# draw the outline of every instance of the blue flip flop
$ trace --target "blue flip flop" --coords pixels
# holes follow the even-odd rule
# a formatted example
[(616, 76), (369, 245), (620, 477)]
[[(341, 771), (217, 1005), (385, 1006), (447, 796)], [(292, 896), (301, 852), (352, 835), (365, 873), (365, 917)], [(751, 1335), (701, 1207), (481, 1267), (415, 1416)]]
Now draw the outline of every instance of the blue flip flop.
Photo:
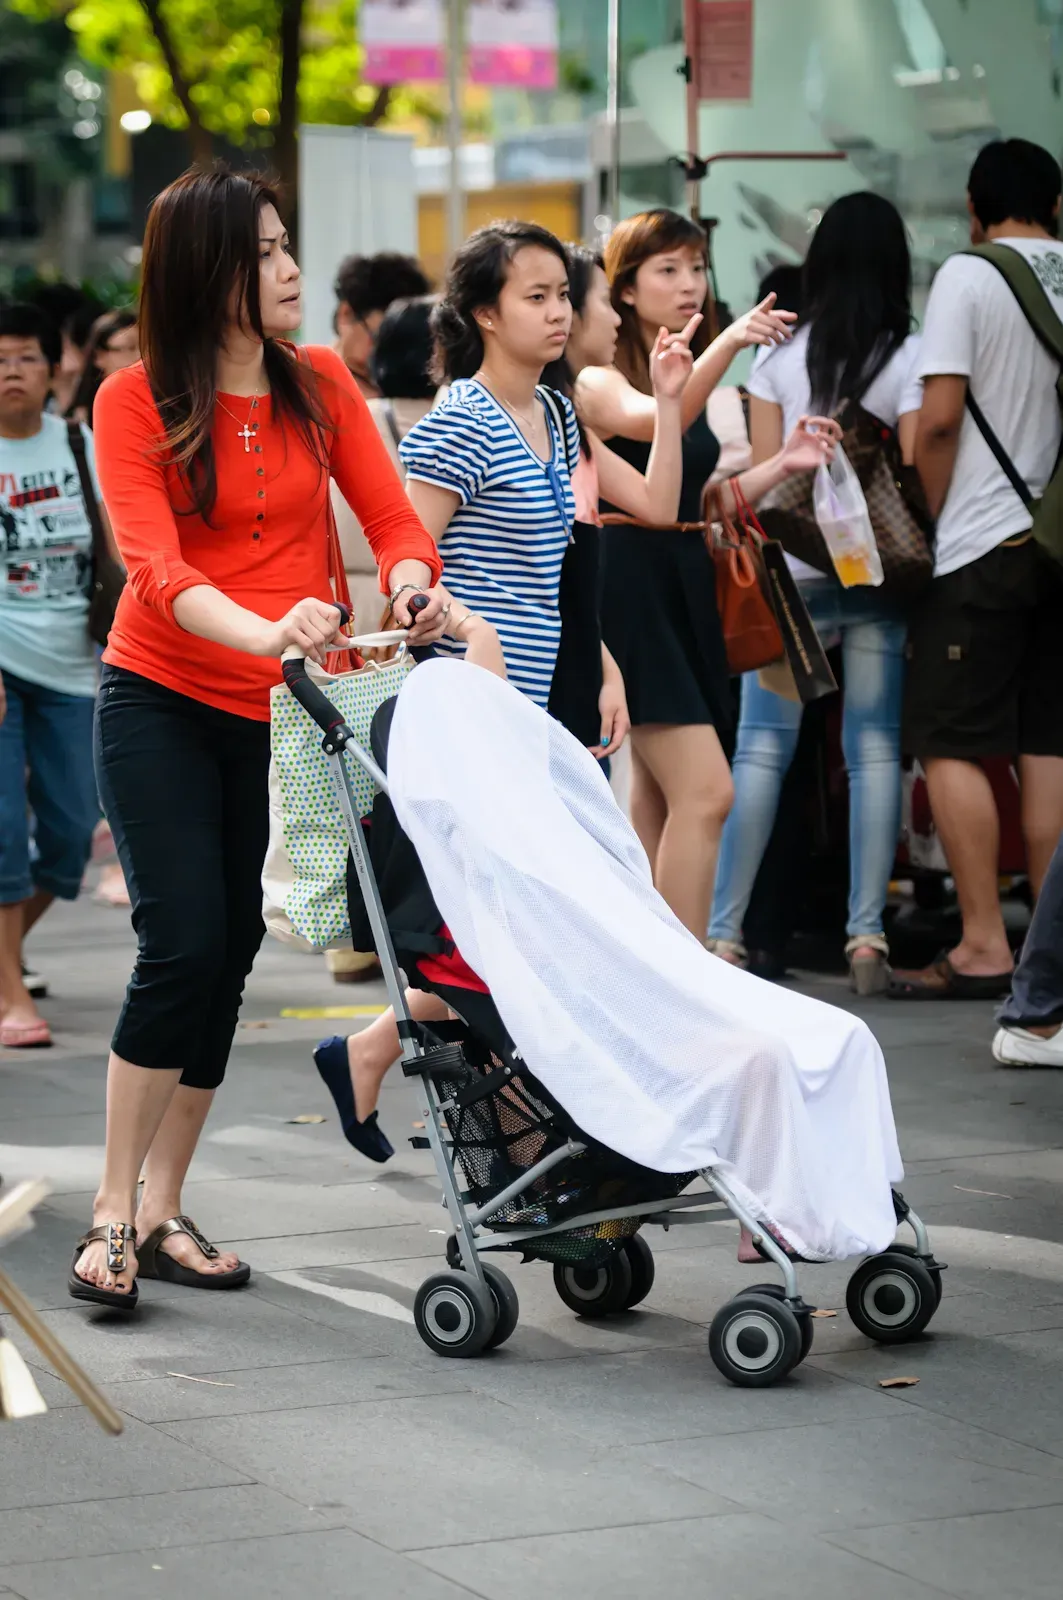
[(383, 1164), (394, 1155), (394, 1148), (379, 1125), (376, 1110), (361, 1122), (357, 1119), (347, 1051), (347, 1042), (344, 1037), (334, 1036), (320, 1042), (314, 1052), (314, 1060), (318, 1071), (330, 1093), (339, 1113), (344, 1134), (350, 1144), (369, 1159)]

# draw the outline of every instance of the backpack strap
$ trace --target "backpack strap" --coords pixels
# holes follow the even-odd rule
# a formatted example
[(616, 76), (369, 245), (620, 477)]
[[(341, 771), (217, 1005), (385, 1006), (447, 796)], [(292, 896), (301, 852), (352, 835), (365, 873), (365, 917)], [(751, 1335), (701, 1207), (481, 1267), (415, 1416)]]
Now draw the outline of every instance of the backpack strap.
[(1063, 325), (1056, 313), (1034, 269), (1023, 255), (1003, 244), (987, 243), (971, 247), (961, 253), (983, 259), (991, 263), (1006, 281), (1034, 333), (1052, 356), (1063, 365)]
[(556, 431), (563, 451), (566, 464), (570, 477), (576, 468), (571, 458), (565, 417), (558, 393), (547, 385), (538, 385), (536, 392), (546, 409)]
[(76, 464), (84, 507), (90, 524), (92, 539), (92, 555), (94, 563), (101, 564), (109, 558), (110, 553), (103, 526), (98, 502), (87, 458), (85, 439), (81, 423), (68, 419), (66, 425), (69, 446)]
[[(1063, 411), (1063, 326), (1034, 269), (1023, 255), (1005, 245), (990, 242), (972, 247), (960, 253), (980, 258), (992, 264), (1005, 280), (1033, 332), (1050, 355), (1060, 362), (1061, 369), (1056, 385), (1058, 402)], [(1001, 469), (1028, 511), (1035, 513), (1036, 501), (971, 392), (969, 383), (966, 398), (966, 408)]]

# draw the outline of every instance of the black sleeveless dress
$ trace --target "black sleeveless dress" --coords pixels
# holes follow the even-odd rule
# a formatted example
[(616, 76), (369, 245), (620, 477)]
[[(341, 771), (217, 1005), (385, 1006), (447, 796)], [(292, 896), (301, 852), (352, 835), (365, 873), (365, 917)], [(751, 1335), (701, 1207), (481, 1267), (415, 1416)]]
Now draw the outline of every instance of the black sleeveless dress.
[[(602, 634), (624, 677), (632, 724), (713, 725), (723, 736), (730, 731), (734, 716), (726, 655), (716, 601), (714, 566), (701, 533), (618, 525), (604, 528), (602, 548)], [(699, 521), (702, 516), (702, 490), (718, 462), (720, 447), (702, 412), (683, 437), (683, 478), (678, 521)], [(651, 443), (614, 436), (607, 441), (610, 448), (644, 473), (650, 455)], [(602, 511), (616, 509), (602, 502)]]

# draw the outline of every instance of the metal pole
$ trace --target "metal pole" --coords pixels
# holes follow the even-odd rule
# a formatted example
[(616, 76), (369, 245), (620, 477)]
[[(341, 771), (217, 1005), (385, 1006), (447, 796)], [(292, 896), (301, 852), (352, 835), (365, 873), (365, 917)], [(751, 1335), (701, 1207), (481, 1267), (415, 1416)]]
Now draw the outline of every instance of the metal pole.
[(619, 221), (620, 195), (620, 50), (621, 0), (609, 0), (607, 22), (607, 116), (609, 159), (606, 193), (606, 209), (612, 227)]
[(447, 0), (448, 116), (449, 180), (446, 220), (447, 259), (452, 258), (463, 241), (465, 234), (465, 211), (460, 168), (460, 155), (462, 138), (461, 107), (464, 38), (463, 21), (463, 0)]

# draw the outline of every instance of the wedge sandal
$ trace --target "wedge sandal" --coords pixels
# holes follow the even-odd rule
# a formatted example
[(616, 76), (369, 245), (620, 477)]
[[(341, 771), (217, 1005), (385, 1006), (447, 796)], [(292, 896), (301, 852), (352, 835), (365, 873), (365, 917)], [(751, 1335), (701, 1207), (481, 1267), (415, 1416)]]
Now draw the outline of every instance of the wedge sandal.
[(107, 1247), (107, 1270), (117, 1274), (127, 1269), (129, 1250), (136, 1248), (136, 1232), (133, 1224), (112, 1222), (94, 1226), (77, 1243), (72, 1259), (68, 1282), (68, 1291), (72, 1298), (92, 1304), (128, 1313), (136, 1308), (140, 1296), (136, 1279), (126, 1291), (109, 1290), (88, 1282), (77, 1274), (76, 1266), (86, 1247), (94, 1241), (104, 1241)]
[(138, 1247), (139, 1275), (182, 1286), (210, 1290), (226, 1290), (240, 1287), (248, 1282), (251, 1274), (251, 1266), (241, 1261), (235, 1269), (225, 1273), (205, 1273), (186, 1266), (160, 1248), (165, 1239), (176, 1234), (185, 1234), (191, 1238), (207, 1260), (215, 1260), (221, 1252), (207, 1239), (189, 1217), (181, 1215), (168, 1219), (158, 1225)]

